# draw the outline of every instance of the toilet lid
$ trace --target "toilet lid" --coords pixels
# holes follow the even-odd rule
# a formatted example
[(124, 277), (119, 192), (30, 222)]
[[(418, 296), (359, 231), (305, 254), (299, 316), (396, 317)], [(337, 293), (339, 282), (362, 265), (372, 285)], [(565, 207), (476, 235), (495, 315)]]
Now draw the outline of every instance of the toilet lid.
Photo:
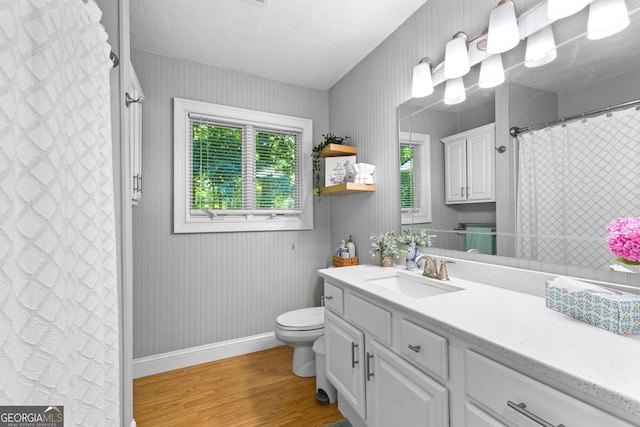
[(294, 330), (312, 330), (324, 328), (324, 307), (313, 307), (309, 308), (299, 309), (282, 314), (276, 318), (276, 322), (281, 329)]

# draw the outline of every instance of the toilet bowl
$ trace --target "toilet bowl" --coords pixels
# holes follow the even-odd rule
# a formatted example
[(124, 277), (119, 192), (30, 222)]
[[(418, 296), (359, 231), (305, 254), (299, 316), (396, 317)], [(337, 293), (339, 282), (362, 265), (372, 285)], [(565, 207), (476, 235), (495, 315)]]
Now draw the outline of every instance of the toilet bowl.
[(276, 339), (294, 348), (292, 370), (295, 375), (302, 377), (310, 377), (315, 376), (315, 355), (312, 349), (313, 343), (324, 334), (324, 307), (315, 307), (296, 310), (285, 313), (277, 317), (274, 329)]

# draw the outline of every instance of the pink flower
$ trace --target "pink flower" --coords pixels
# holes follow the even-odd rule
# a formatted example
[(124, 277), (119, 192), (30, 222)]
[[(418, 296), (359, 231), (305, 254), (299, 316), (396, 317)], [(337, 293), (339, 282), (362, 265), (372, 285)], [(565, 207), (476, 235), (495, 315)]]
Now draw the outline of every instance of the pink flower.
[(609, 249), (613, 254), (622, 259), (627, 261), (636, 262), (640, 262), (640, 217), (634, 217), (630, 218), (617, 218), (610, 222), (607, 228), (607, 244)]

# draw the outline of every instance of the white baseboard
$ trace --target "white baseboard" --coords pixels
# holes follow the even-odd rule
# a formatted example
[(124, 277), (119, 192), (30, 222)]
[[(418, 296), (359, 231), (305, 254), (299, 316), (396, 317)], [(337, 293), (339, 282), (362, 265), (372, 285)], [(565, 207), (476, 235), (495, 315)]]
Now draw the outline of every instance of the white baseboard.
[(284, 345), (284, 344), (276, 339), (274, 333), (271, 332), (263, 334), (190, 348), (136, 359), (133, 360), (133, 379), (138, 378), (209, 362), (259, 351), (273, 348)]

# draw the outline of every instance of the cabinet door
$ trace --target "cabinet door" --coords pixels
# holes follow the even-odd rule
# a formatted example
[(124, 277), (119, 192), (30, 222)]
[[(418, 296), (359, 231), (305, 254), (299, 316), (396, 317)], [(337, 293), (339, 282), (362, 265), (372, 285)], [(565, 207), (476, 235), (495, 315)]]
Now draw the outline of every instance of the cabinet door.
[(481, 201), (495, 201), (495, 185), (494, 172), (495, 168), (494, 129), (485, 129), (481, 133), (469, 135), (466, 142), (467, 156), (467, 180), (466, 197), (468, 201), (478, 202)]
[(345, 399), (357, 412), (362, 418), (366, 419), (364, 365), (364, 337), (363, 333), (329, 311), (325, 311), (325, 339), (326, 347), (325, 360), (327, 377), (340, 393), (340, 399)]
[(410, 427), (415, 426), (444, 427), (449, 425), (448, 414), (448, 390), (376, 342), (371, 340), (366, 356), (365, 374), (367, 378), (367, 387), (369, 415), (368, 422), (369, 427)]
[(458, 203), (465, 202), (467, 198), (466, 196), (467, 178), (466, 139), (461, 139), (444, 143), (445, 159), (445, 203)]

